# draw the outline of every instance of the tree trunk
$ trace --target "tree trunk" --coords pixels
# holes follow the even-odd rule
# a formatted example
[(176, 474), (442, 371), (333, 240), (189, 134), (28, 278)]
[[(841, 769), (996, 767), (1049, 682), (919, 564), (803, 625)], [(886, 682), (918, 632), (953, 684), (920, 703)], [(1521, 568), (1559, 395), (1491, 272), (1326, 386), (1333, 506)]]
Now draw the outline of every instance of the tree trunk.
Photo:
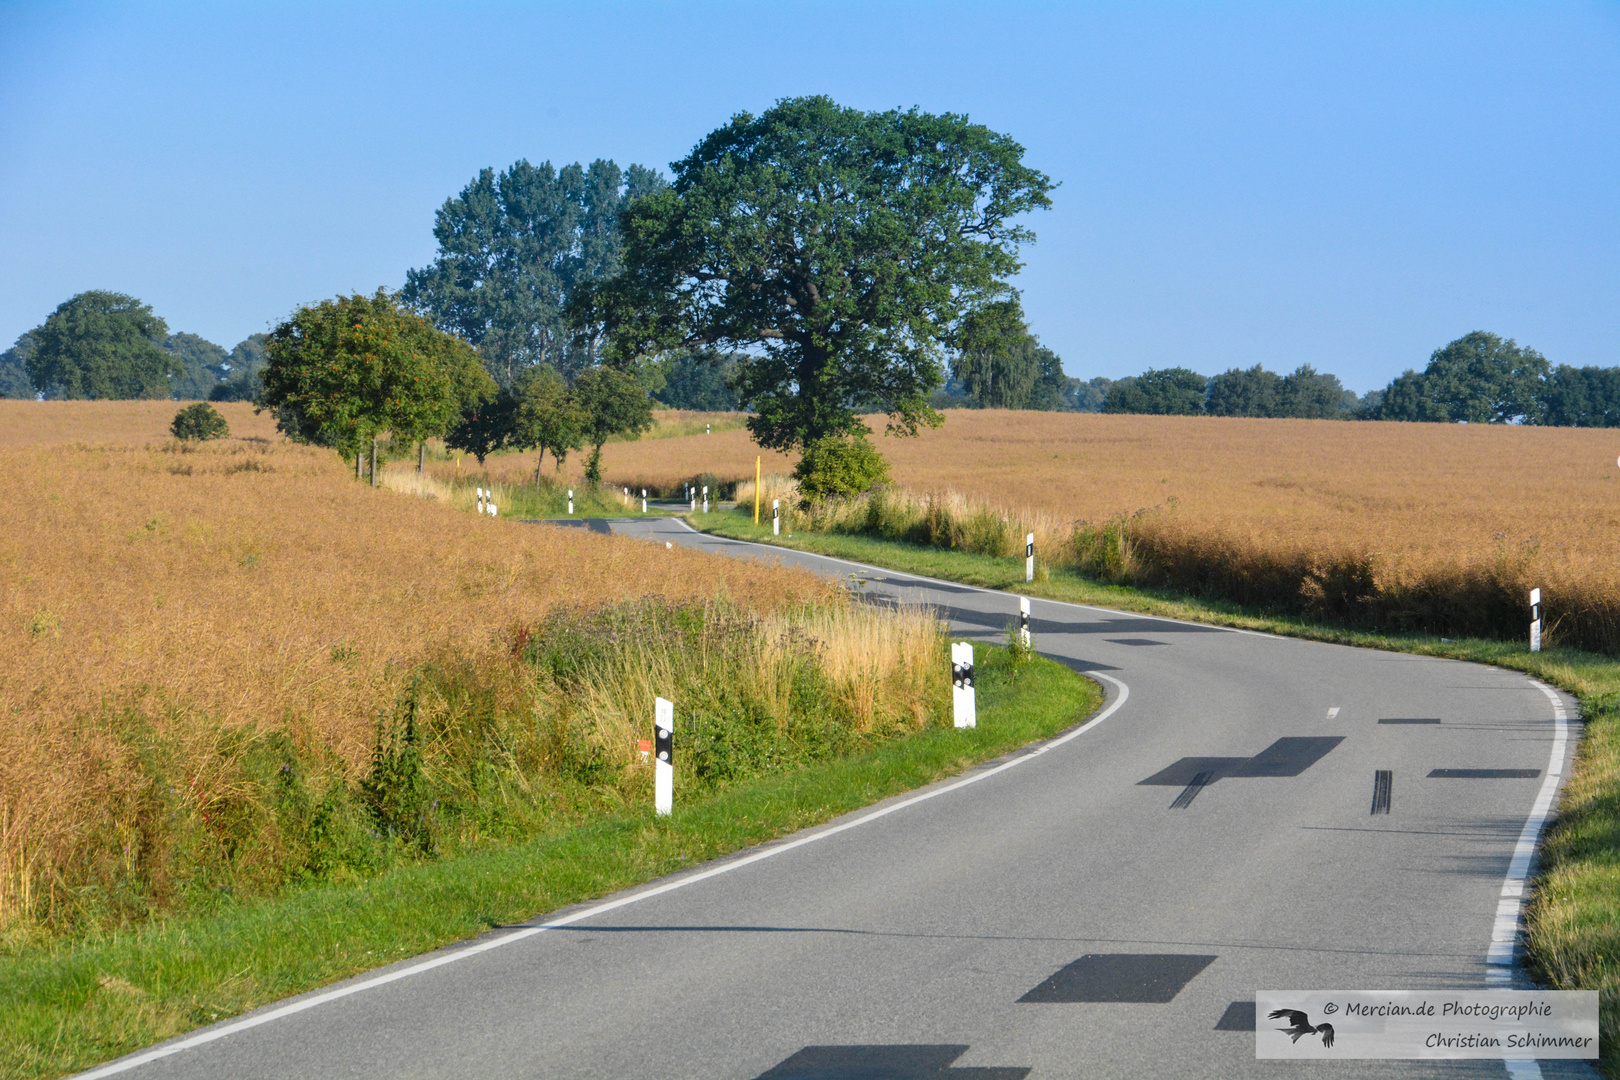
[(425, 473), (425, 440), (419, 443), (419, 454), (418, 471), (419, 477)]
[(362, 476), (362, 454), (357, 450), (355, 458), (355, 477), (358, 481)]
[(377, 474), (377, 459), (378, 453), (377, 444), (377, 440), (373, 437), (371, 448), (370, 471), (370, 486), (375, 490), (378, 481)]

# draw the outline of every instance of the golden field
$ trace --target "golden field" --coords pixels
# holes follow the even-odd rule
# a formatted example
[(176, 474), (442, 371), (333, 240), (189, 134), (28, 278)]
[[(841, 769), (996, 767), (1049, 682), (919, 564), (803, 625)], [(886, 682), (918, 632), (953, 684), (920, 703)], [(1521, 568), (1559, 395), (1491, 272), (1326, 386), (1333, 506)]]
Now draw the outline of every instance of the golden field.
[[(62, 401), (44, 402), (0, 400), (0, 446), (52, 444), (137, 444), (171, 438), (170, 425), (182, 403), (165, 400), (117, 401)], [(251, 404), (240, 402), (214, 403), (214, 408), (227, 420), (232, 436), (239, 438), (278, 438), (273, 417), (267, 413), (256, 415)]]
[[(1102, 415), (963, 410), (949, 412), (944, 427), (911, 439), (877, 438), (897, 484), (923, 503), (935, 501), (958, 517), (984, 511), (1011, 519), (1009, 535), (1033, 529), (1043, 554), (1121, 580), (1168, 585), (1205, 595), (1318, 613), (1383, 626), (1519, 635), (1528, 621), (1527, 591), (1542, 588), (1551, 637), (1610, 651), (1620, 650), (1620, 435), (1596, 429)], [(702, 471), (732, 478), (751, 477), (757, 450), (742, 430), (642, 444), (626, 443), (604, 448), (604, 474), (612, 482), (672, 486)], [(764, 472), (789, 472), (792, 458), (765, 453)]]
[[(79, 865), (86, 860), (158, 858), (141, 799), (177, 797), (206, 834), (212, 808), (231, 804), (246, 732), (275, 732), (295, 761), (350, 779), (363, 775), (385, 722), (423, 662), (510, 666), (515, 643), (552, 610), (659, 596), (673, 602), (727, 602), (764, 615), (828, 597), (828, 586), (805, 574), (615, 538), (472, 516), (426, 500), (361, 485), (335, 454), (262, 436), (189, 446), (155, 437), (175, 411), (175, 403), (0, 403), (0, 741), (0, 925), (41, 903), (38, 890), (117, 875)], [(168, 795), (156, 789), (148, 749), (163, 745)], [(824, 630), (830, 640), (845, 632), (860, 652), (868, 626)], [(250, 410), (224, 409), (236, 429), (254, 431)], [(497, 678), (480, 685), (522, 689), (515, 680)]]

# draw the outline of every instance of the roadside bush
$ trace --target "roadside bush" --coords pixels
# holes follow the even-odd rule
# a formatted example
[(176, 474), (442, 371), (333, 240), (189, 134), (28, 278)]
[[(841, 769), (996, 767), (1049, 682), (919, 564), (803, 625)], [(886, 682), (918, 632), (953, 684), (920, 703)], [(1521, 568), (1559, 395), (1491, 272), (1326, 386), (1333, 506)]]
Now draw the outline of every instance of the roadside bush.
[(224, 417), (207, 402), (197, 402), (179, 411), (172, 422), (171, 431), (176, 438), (187, 441), (203, 441), (229, 436), (228, 425)]
[(801, 497), (808, 506), (830, 499), (852, 497), (890, 480), (888, 464), (864, 434), (851, 437), (828, 436), (810, 443), (794, 471)]

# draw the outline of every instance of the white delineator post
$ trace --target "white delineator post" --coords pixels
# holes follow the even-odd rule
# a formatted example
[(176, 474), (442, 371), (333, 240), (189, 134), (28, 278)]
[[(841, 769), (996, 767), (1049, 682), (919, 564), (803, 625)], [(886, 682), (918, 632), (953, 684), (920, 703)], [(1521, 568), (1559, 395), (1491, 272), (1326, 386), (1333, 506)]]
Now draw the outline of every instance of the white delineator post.
[(702, 489), (702, 512), (705, 514), (709, 513), (709, 501), (708, 486), (704, 485)]
[(572, 489), (568, 489), (568, 513), (570, 516), (574, 514), (573, 491)]
[(1019, 631), (1021, 643), (1026, 649), (1031, 645), (1030, 624), (1030, 600), (1026, 597), (1020, 597)]
[(655, 700), (655, 811), (658, 816), (669, 816), (672, 812), (673, 776), (673, 753), (672, 742), (673, 720), (673, 703), (658, 696)]
[(953, 642), (951, 646), (954, 722), (956, 728), (976, 728), (976, 699), (974, 685), (973, 645), (969, 642)]
[(1531, 614), (1530, 633), (1530, 652), (1537, 652), (1541, 651), (1541, 640), (1542, 622), (1540, 605), (1541, 601), (1540, 588), (1531, 590), (1530, 597)]
[(480, 487), (476, 488), (478, 504), (478, 513), (481, 517), (485, 512), (485, 491)]
[(1034, 568), (1034, 533), (1029, 533), (1026, 537), (1026, 583), (1033, 582)]
[(641, 489), (641, 511), (644, 515), (647, 511), (647, 493), (646, 489)]
[(773, 499), (772, 507), (773, 515), (773, 535), (780, 535), (780, 499)]
[(623, 505), (628, 509), (629, 501), (629, 491), (628, 487), (623, 487)]
[(488, 505), (488, 512), (490, 517), (494, 518), (498, 516), (498, 507), (491, 501)]

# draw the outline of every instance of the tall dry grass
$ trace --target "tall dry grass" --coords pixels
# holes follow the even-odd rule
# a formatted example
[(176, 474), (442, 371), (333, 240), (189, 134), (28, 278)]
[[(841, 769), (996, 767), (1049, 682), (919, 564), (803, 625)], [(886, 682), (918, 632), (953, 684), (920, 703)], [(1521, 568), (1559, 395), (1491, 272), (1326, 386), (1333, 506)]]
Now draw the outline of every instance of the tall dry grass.
[(647, 704), (660, 695), (676, 703), (683, 761), (691, 762), (689, 785), (755, 773), (762, 759), (784, 766), (854, 744), (864, 737), (920, 728), (943, 714), (945, 683), (940, 677), (944, 643), (939, 621), (923, 611), (891, 612), (860, 604), (820, 602), (757, 613), (728, 602), (698, 606), (644, 602), (557, 613), (537, 627), (524, 658), (543, 673), (542, 685), (563, 692), (557, 704), (569, 712), (571, 732), (583, 741), (575, 756), (618, 770), (640, 764), (638, 742), (647, 737)]
[[(558, 608), (584, 609), (651, 596), (677, 606), (727, 601), (764, 615), (828, 601), (827, 586), (807, 576), (614, 538), (477, 517), (361, 484), (331, 452), (271, 441), (58, 443), (40, 441), (0, 447), (0, 841), (0, 924), (76, 925), (89, 917), (138, 917), (208, 888), (274, 888), (300, 858), (285, 822), (331, 831), (344, 792), (377, 772), (380, 730), (395, 730), (403, 701), (426, 718), (437, 694), (467, 714), (536, 718), (544, 691), (514, 658), (514, 641)], [(14, 403), (20, 410), (86, 403)], [(501, 783), (531, 783), (522, 769)]]

